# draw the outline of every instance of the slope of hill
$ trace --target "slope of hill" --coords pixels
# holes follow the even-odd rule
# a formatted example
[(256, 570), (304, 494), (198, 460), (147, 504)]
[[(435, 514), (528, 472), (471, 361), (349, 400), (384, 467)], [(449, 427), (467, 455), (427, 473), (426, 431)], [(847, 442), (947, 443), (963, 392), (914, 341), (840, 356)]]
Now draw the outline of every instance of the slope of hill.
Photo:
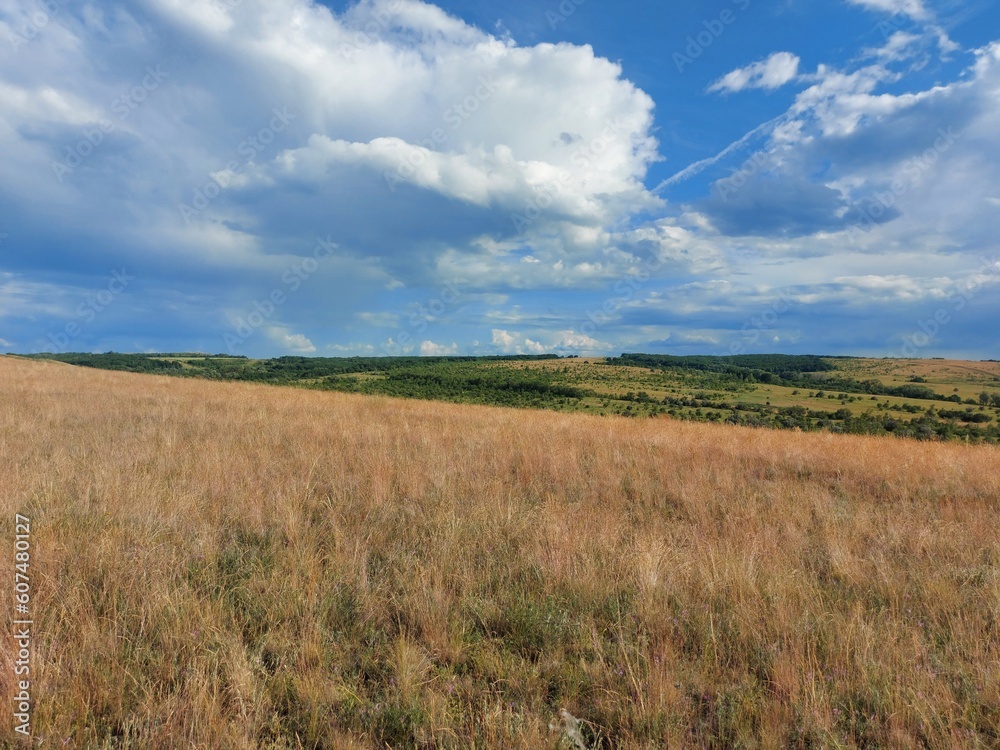
[[(0, 600), (13, 601), (15, 512), (31, 518), (32, 722), (41, 747), (270, 748), (463, 747), (558, 748), (558, 710), (580, 719), (586, 747), (996, 747), (1000, 740), (1000, 450), (993, 447), (490, 408), (73, 368), (53, 363), (0, 358), (0, 477), (4, 548)], [(15, 692), (12, 650), (0, 651), (0, 691), (8, 707)], [(12, 737), (11, 712), (0, 712), (0, 733)]]
[(333, 358), (289, 356), (265, 360), (202, 354), (103, 354), (31, 355), (83, 366), (122, 371), (289, 385), (354, 393), (632, 417), (660, 417), (788, 429), (1000, 444), (1000, 363), (933, 360), (883, 360), (792, 355), (686, 356), (631, 354), (602, 359), (559, 358), (553, 355), (493, 357), (367, 357)]

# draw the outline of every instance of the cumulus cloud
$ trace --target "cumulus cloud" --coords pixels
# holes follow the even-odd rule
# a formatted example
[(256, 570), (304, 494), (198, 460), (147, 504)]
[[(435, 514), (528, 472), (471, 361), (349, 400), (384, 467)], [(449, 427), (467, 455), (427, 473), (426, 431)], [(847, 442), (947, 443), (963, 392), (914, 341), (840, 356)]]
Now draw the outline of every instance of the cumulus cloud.
[[(884, 45), (806, 72), (794, 52), (779, 52), (721, 77), (709, 88), (717, 94), (798, 86), (792, 105), (718, 152), (683, 168), (651, 192), (644, 183), (659, 154), (651, 99), (590, 47), (565, 43), (528, 46), (483, 31), (421, 0), (366, 0), (338, 13), (313, 0), (242, 0), (238, 3), (140, 0), (130, 4), (68, 3), (27, 45), (0, 45), (0, 149), (6, 158), (0, 181), (4, 239), (0, 303), (4, 339), (38, 349), (117, 268), (127, 267), (138, 279), (72, 343), (75, 347), (148, 346), (141, 329), (159, 326), (157, 348), (223, 350), (222, 336), (253, 311), (268, 310), (265, 327), (246, 340), (247, 353), (582, 353), (718, 345), (785, 297), (794, 303), (757, 341), (852, 343), (823, 330), (830, 317), (904, 328), (961, 286), (995, 247), (1000, 115), (1000, 45), (969, 52), (966, 70), (925, 64), (934, 50), (954, 49), (929, 6), (915, 0), (853, 0), (883, 16), (868, 36), (884, 35)], [(967, 328), (986, 330), (997, 310), (982, 293), (966, 307)], [(705, 184), (670, 204), (658, 194), (698, 175)], [(0, 0), (0, 13), (11, 25), (19, 18), (12, 0)], [(335, 252), (316, 253), (318, 237), (339, 245)], [(110, 320), (118, 326), (118, 339), (99, 335)], [(945, 148), (936, 147), (943, 131), (958, 136)], [(591, 317), (609, 300), (614, 312)], [(269, 309), (274, 291), (285, 301)]]
[(528, 354), (546, 354), (546, 348), (542, 343), (533, 340), (518, 333), (512, 333), (506, 330), (494, 329), (491, 332), (491, 343), (499, 353), (519, 355)]
[[(994, 293), (1000, 282), (995, 242), (988, 227), (995, 221), (994, 187), (1000, 171), (996, 132), (1000, 132), (1000, 43), (972, 51), (974, 62), (950, 82), (913, 87), (885, 61), (853, 70), (821, 66), (815, 75), (800, 77), (809, 85), (797, 95), (791, 108), (758, 133), (755, 153), (746, 151), (747, 138), (717, 161), (728, 164), (729, 173), (720, 175), (709, 197), (692, 205), (708, 224), (688, 227), (691, 236), (713, 242), (726, 262), (721, 272), (705, 269), (702, 281), (673, 285), (661, 295), (638, 295), (606, 323), (602, 331), (617, 341), (639, 331), (650, 331), (635, 348), (669, 347), (673, 351), (692, 351), (679, 343), (693, 316), (719, 341), (725, 354), (730, 344), (740, 351), (768, 351), (776, 336), (785, 350), (822, 340), (827, 348), (842, 343), (846, 350), (882, 356), (899, 348), (923, 321), (940, 312), (953, 321), (924, 353), (966, 355), (976, 352), (975, 343), (989, 317), (996, 314)], [(860, 321), (875, 321), (858, 334)]]
[(709, 86), (708, 92), (734, 93), (747, 89), (759, 89), (774, 90), (797, 78), (800, 61), (799, 57), (789, 52), (777, 52), (762, 60), (743, 68), (733, 70)]
[(278, 327), (264, 327), (264, 334), (284, 352), (292, 354), (311, 354), (318, 351), (311, 341), (303, 334), (297, 334), (291, 333), (286, 329)]
[(459, 348), (458, 344), (453, 342), (451, 345), (436, 344), (435, 342), (428, 340), (421, 342), (419, 351), (421, 356), (449, 356), (459, 354)]
[(601, 341), (580, 332), (569, 330), (564, 331), (558, 331), (553, 334), (554, 342), (552, 346), (553, 350), (563, 353), (594, 353), (610, 351), (613, 347), (609, 342)]
[[(591, 47), (566, 44), (520, 46), (508, 37), (498, 38), (419, 0), (363, 0), (339, 14), (313, 0), (246, 0), (233, 4), (170, 0), (141, 0), (128, 6), (66, 5), (38, 37), (18, 49), (0, 47), (0, 149), (10, 157), (0, 177), (0, 214), (16, 217), (7, 231), (32, 238), (44, 252), (18, 252), (8, 270), (32, 275), (57, 265), (84, 278), (123, 261), (142, 267), (164, 285), (208, 285), (225, 277), (219, 308), (206, 323), (222, 335), (229, 323), (222, 310), (242, 308), (281, 282), (286, 269), (308, 262), (316, 237), (331, 237), (341, 248), (318, 272), (299, 278), (301, 288), (271, 322), (294, 329), (323, 289), (325, 311), (352, 316), (356, 299), (397, 290), (404, 309), (410, 286), (439, 286), (451, 259), (522, 258), (522, 248), (550, 237), (609, 230), (663, 203), (642, 184), (649, 166), (659, 158), (650, 97), (623, 77), (620, 65), (596, 55)], [(583, 270), (601, 261), (603, 250), (592, 243), (567, 244), (565, 264)], [(467, 280), (494, 289), (516, 275), (503, 264), (488, 263), (508, 275)], [(503, 253), (490, 255), (480, 240), (491, 237)]]
[[(921, 90), (886, 93), (883, 88), (901, 79), (881, 63), (846, 72), (821, 65), (811, 85), (797, 95), (791, 108), (779, 118), (764, 146), (726, 176), (716, 181), (711, 195), (698, 205), (713, 226), (724, 234), (797, 237), (843, 232), (847, 243), (886, 250), (886, 234), (900, 234), (893, 242), (913, 242), (926, 247), (942, 243), (984, 248), (985, 203), (948, 198), (945, 184), (959, 193), (988, 195), (1000, 167), (994, 138), (985, 134), (1000, 123), (1000, 112), (995, 94), (1000, 88), (1000, 45), (992, 44), (975, 52), (975, 61), (958, 81)], [(928, 234), (928, 228), (943, 221), (948, 222), (947, 241), (938, 229)], [(815, 243), (813, 252), (827, 252)]]
[(535, 333), (528, 335), (501, 329), (493, 329), (491, 341), (494, 352), (502, 354), (556, 354), (565, 355), (600, 354), (611, 352), (615, 348), (610, 342), (600, 340), (578, 330), (569, 329), (561, 330), (546, 330), (540, 329)]

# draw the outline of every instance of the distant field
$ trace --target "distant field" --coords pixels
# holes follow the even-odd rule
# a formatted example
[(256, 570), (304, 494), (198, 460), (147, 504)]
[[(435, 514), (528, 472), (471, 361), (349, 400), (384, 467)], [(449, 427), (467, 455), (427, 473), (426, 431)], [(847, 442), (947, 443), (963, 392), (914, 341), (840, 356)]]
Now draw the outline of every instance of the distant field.
[[(508, 409), (118, 372), (0, 356), (0, 455), (3, 546), (0, 599), (13, 602), (14, 513), (32, 521), (33, 714), (37, 746), (45, 748), (565, 748), (578, 718), (580, 748), (996, 748), (1000, 744), (1000, 450), (994, 446), (757, 429), (686, 421)], [(663, 378), (662, 393), (708, 387), (669, 373), (580, 361), (492, 363), (493, 368), (558, 369), (561, 380), (527, 379), (615, 393)], [(944, 396), (956, 387), (988, 388), (995, 364), (976, 374), (946, 362), (915, 371)], [(0, 649), (0, 695), (13, 706), (13, 650)], [(714, 390), (731, 398), (801, 398), (757, 382), (749, 391)], [(11, 710), (0, 711), (0, 737), (13, 737)], [(903, 363), (897, 371), (863, 374), (909, 382)], [(482, 380), (500, 394), (508, 380)]]
[(651, 355), (624, 355), (618, 358), (583, 359), (548, 356), (496, 357), (301, 358), (292, 357), (264, 360), (189, 354), (151, 355), (117, 354), (58, 354), (60, 361), (108, 369), (256, 382), (377, 395), (632, 417), (660, 417), (771, 428), (877, 435), (891, 434), (928, 440), (956, 440), (1000, 444), (1000, 362), (969, 362), (938, 360), (892, 360), (776, 355), (745, 355), (734, 357), (670, 357)]

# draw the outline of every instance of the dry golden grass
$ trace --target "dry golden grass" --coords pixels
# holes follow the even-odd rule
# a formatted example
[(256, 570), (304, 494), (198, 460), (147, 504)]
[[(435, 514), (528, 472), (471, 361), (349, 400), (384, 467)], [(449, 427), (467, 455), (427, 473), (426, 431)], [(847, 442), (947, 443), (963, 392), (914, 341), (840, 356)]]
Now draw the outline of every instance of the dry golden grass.
[[(767, 431), (662, 421), (591, 418), (131, 375), (0, 358), (0, 437), (3, 546), (0, 599), (12, 602), (14, 512), (33, 518), (34, 730), (42, 748), (359, 748), (378, 747), (547, 748), (567, 740), (548, 728), (563, 707), (580, 720), (587, 745), (618, 748), (705, 747), (998, 747), (1000, 733), (1000, 449)], [(4, 647), (0, 683), (6, 706), (12, 693), (11, 651)], [(0, 735), (12, 737), (7, 709), (0, 717)]]

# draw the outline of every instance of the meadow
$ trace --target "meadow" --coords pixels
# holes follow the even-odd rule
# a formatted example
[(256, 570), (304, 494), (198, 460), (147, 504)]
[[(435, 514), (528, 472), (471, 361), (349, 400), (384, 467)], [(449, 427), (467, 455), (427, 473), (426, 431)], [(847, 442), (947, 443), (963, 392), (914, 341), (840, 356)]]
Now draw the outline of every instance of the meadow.
[(829, 431), (842, 434), (891, 435), (928, 440), (953, 440), (1000, 445), (1000, 362), (882, 359), (801, 355), (677, 356), (634, 354), (603, 358), (560, 357), (553, 355), (470, 357), (365, 357), (331, 358), (291, 356), (263, 360), (192, 353), (156, 354), (107, 354), (34, 355), (83, 366), (122, 371), (285, 385), (342, 392), (637, 418), (668, 416), (675, 419), (803, 431)]
[[(812, 432), (777, 431), (691, 421), (491, 407), (249, 383), (128, 373), (5, 357), (0, 359), (0, 601), (13, 602), (15, 512), (31, 518), (33, 745), (45, 748), (817, 748), (1000, 747), (1000, 456), (997, 446)], [(15, 692), (12, 650), (0, 651), (0, 694), (8, 707)], [(0, 712), (0, 743), (14, 748), (13, 717)], [(595, 368), (561, 363), (518, 366)]]

